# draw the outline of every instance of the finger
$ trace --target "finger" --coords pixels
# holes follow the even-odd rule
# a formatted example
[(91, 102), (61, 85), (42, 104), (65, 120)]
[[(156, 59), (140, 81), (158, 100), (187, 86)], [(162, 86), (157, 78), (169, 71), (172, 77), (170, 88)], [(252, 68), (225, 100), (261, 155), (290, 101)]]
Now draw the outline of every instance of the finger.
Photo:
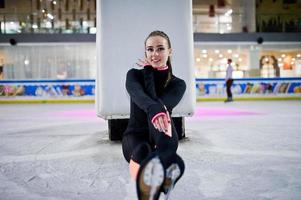
[(139, 59), (138, 59), (140, 62), (141, 63), (145, 66), (146, 64), (147, 66), (147, 62), (145, 60)]
[(146, 58), (144, 59), (145, 65), (151, 65), (150, 59)]
[(167, 128), (166, 126), (165, 128), (164, 121), (163, 117), (159, 117), (158, 119), (161, 130), (161, 132), (165, 131), (164, 132), (168, 129)]
[(160, 131), (160, 125), (158, 119), (155, 120), (156, 128), (156, 129)]
[(168, 123), (172, 122), (171, 121), (170, 115), (168, 111), (166, 112), (167, 116)]
[(163, 117), (163, 121), (165, 128), (166, 131), (167, 129), (169, 124), (168, 120), (168, 116), (164, 116), (166, 117)]
[(159, 119), (157, 119), (155, 123), (156, 123), (157, 130), (161, 132), (161, 127), (159, 121)]
[(164, 133), (170, 137), (172, 137), (172, 133), (171, 124), (169, 123), (167, 131)]
[(157, 128), (156, 123), (154, 122), (152, 122), (153, 125), (156, 130)]
[(136, 65), (140, 66), (138, 67), (143, 67), (144, 65), (140, 63), (136, 62)]

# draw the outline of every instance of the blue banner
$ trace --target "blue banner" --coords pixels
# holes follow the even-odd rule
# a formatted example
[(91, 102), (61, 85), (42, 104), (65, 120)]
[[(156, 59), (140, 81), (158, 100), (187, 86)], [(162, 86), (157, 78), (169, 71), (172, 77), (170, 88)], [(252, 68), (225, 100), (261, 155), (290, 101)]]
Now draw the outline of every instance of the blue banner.
[[(274, 95), (291, 96), (301, 96), (301, 78), (263, 78), (261, 79), (256, 78), (252, 79), (235, 79), (231, 89), (234, 94), (238, 96), (270, 96)], [(196, 79), (196, 83), (197, 97), (217, 97), (221, 96), (221, 97), (226, 95), (226, 87), (224, 79)]]
[(7, 80), (5, 81), (0, 81), (0, 96), (16, 96), (39, 97), (45, 98), (58, 97), (77, 97), (90, 96), (94, 97), (95, 93), (95, 80), (68, 80), (64, 81), (58, 80), (27, 80), (21, 81), (23, 80), (13, 81)]

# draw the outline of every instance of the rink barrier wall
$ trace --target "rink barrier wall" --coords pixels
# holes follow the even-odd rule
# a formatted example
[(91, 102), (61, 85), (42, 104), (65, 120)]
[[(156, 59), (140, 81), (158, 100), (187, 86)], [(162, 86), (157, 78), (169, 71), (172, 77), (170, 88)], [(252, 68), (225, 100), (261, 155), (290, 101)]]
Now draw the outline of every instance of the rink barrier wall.
[(70, 80), (0, 80), (0, 103), (77, 103), (90, 103), (94, 102), (95, 96), (95, 80), (91, 79), (81, 80), (83, 79), (76, 79)]
[[(95, 79), (73, 79), (71, 80), (0, 80), (0, 103), (91, 103), (95, 102)], [(235, 79), (232, 88), (233, 95), (235, 100), (301, 100), (301, 78), (248, 78), (246, 79)], [(222, 101), (226, 96), (226, 92), (224, 79), (200, 79), (195, 79), (196, 95), (196, 101)]]
[[(231, 89), (235, 100), (292, 100), (297, 100), (301, 99), (301, 78), (246, 78), (242, 79), (235, 79)], [(202, 79), (196, 78), (196, 93), (197, 101), (201, 101), (203, 100), (210, 101), (219, 100), (226, 97), (226, 87), (224, 79)]]

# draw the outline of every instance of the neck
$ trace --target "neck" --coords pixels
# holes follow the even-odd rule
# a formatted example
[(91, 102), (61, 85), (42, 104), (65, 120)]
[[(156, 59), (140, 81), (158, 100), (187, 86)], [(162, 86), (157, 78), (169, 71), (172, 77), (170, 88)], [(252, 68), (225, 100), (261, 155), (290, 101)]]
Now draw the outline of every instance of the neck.
[(166, 66), (162, 66), (155, 69), (159, 71), (160, 71), (168, 69), (168, 65), (164, 65)]

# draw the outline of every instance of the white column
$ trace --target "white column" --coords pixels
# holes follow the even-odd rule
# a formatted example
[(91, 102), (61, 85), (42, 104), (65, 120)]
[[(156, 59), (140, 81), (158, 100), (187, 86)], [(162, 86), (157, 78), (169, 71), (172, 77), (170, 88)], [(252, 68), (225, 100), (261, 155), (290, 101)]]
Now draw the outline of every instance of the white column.
[(247, 27), (249, 33), (250, 32), (256, 32), (256, 1), (254, 0), (243, 0), (243, 12), (244, 10), (243, 19), (242, 25)]
[(170, 38), (173, 51), (172, 60), (173, 71), (175, 75), (185, 80), (187, 87), (184, 97), (173, 113), (181, 116), (191, 114), (194, 108), (195, 96), (193, 46), (192, 15), (192, 0), (101, 0), (97, 0), (97, 37), (96, 41), (97, 51), (97, 67), (96, 90), (96, 104), (98, 116), (105, 118), (116, 118), (127, 117), (129, 113), (129, 97), (126, 91), (125, 86), (126, 73), (131, 68), (135, 67), (134, 65), (137, 60), (144, 57), (144, 41), (150, 32), (157, 30), (164, 31)]
[(260, 48), (256, 45), (252, 45), (249, 52), (249, 76), (254, 77), (259, 77), (260, 75)]

